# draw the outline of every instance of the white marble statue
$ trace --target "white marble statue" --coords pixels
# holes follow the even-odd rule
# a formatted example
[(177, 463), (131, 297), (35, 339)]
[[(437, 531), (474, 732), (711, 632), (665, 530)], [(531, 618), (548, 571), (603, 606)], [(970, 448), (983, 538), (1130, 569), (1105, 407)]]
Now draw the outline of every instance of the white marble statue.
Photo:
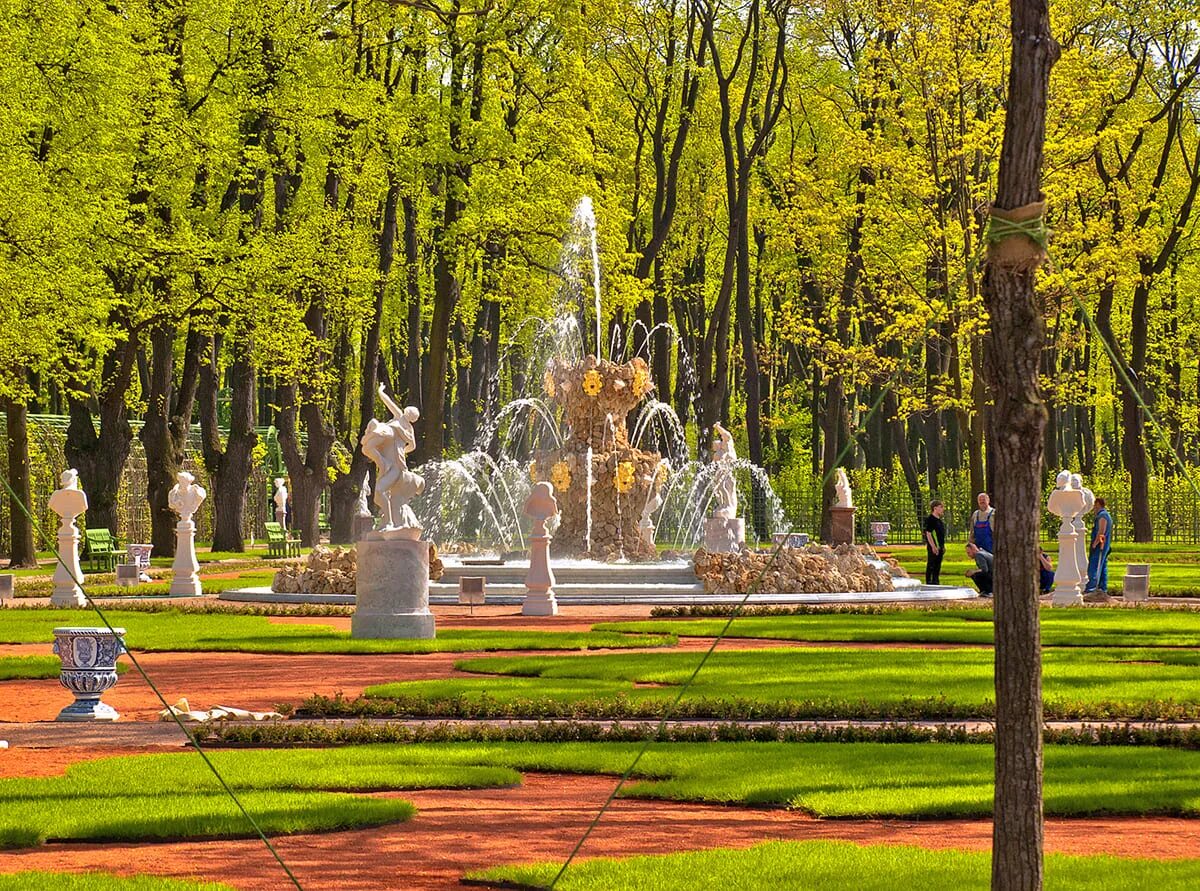
[(364, 474), (358, 497), (356, 515), (359, 517), (368, 518), (372, 516), (370, 511), (369, 500), (371, 493), (371, 488), (369, 482), (369, 472)]
[(852, 490), (846, 473), (844, 469), (839, 467), (836, 472), (835, 481), (836, 500), (834, 506), (840, 508), (853, 508)]
[(738, 508), (738, 495), (733, 465), (737, 458), (734, 442), (731, 433), (720, 424), (714, 424), (713, 431), (712, 457), (716, 466), (713, 499), (715, 506), (713, 518), (732, 519), (737, 518)]
[(53, 576), (54, 587), (51, 598), (52, 605), (85, 607), (87, 602), (79, 583), (83, 575), (79, 559), (79, 548), (80, 532), (75, 523), (76, 518), (88, 509), (87, 496), (79, 486), (78, 473), (75, 469), (68, 469), (60, 475), (60, 488), (52, 493), (47, 504), (60, 517), (60, 526), (57, 533), (58, 545), (58, 560)]
[(168, 505), (180, 518), (176, 528), (176, 550), (172, 567), (173, 573), (169, 594), (173, 596), (199, 596), (202, 592), (198, 572), (199, 566), (195, 550), (195, 535), (196, 527), (192, 517), (206, 498), (206, 489), (195, 484), (195, 477), (189, 472), (181, 471), (176, 475), (177, 483), (168, 494)]
[(547, 530), (547, 521), (559, 514), (559, 507), (554, 495), (553, 484), (542, 480), (534, 485), (524, 507), (524, 513), (533, 520), (530, 538), (530, 566), (525, 580), (526, 594), (522, 607), (522, 615), (549, 616), (558, 615), (558, 604), (553, 588), (555, 578), (549, 563), (549, 545), (551, 538)]
[(412, 424), (421, 417), (417, 407), (400, 408), (386, 393), (385, 386), (380, 383), (379, 396), (392, 415), (392, 420), (385, 422), (371, 418), (361, 440), (363, 452), (377, 466), (377, 479), (374, 500), (380, 511), (381, 531), (404, 530), (419, 538), (421, 527), (408, 502), (424, 490), (424, 479), (407, 469), (407, 455), (416, 449), (415, 431)]
[(1078, 475), (1073, 475), (1064, 469), (1056, 476), (1056, 487), (1051, 493), (1047, 502), (1047, 510), (1062, 520), (1058, 533), (1059, 549), (1059, 562), (1055, 575), (1055, 586), (1051, 602), (1056, 605), (1069, 605), (1081, 603), (1080, 587), (1081, 579), (1077, 545), (1078, 534), (1074, 522), (1084, 510), (1085, 498)]
[(207, 494), (204, 488), (195, 484), (195, 478), (193, 474), (182, 470), (176, 475), (177, 483), (168, 493), (168, 505), (180, 518), (180, 522), (190, 522), (193, 515), (206, 498)]
[(1086, 581), (1088, 561), (1089, 539), (1085, 519), (1093, 509), (1095, 498), (1093, 491), (1082, 484), (1082, 477), (1078, 474), (1071, 474), (1071, 485), (1083, 492), (1083, 510), (1073, 519), (1073, 527), (1077, 534), (1076, 543), (1077, 562), (1081, 580), (1081, 584)]
[(656, 476), (652, 474), (644, 477), (644, 482), (648, 488), (648, 494), (639, 523), (639, 530), (642, 537), (652, 548), (655, 544), (655, 527), (652, 514), (661, 507), (663, 500), (659, 487), (655, 485), (656, 481)]
[(284, 478), (278, 477), (274, 479), (275, 491), (273, 495), (273, 499), (275, 506), (275, 514), (276, 520), (282, 527), (286, 527), (287, 506), (289, 495)]

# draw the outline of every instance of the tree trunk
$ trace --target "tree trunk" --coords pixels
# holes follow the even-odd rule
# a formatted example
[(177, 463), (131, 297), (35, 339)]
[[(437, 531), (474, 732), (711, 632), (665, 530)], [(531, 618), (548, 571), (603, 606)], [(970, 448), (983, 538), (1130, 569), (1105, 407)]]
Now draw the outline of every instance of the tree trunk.
[[(990, 262), (984, 280), (985, 305), (992, 323), (983, 361), (996, 408), (990, 415), (989, 444), (996, 485), (996, 554), (994, 572), (995, 691), (996, 695), (995, 773), (992, 888), (1001, 891), (1040, 891), (1043, 884), (1042, 733), (1041, 664), (1036, 561), (1041, 511), (1042, 449), (1046, 412), (1039, 389), (1039, 365), (1045, 337), (1040, 305), (1035, 292), (1036, 262), (1008, 266)], [(995, 208), (1011, 210), (1039, 201), (1049, 73), (1060, 52), (1050, 30), (1046, 0), (1011, 0), (1012, 49), (1006, 121), (1000, 163)], [(1015, 236), (1027, 248), (1032, 243), (1022, 236)]]
[(37, 567), (35, 531), (32, 520), (30, 473), (28, 446), (28, 409), (26, 403), (7, 398), (3, 403), (6, 415), (8, 481), (13, 493), (13, 501), (10, 505), (10, 519), (11, 545), (8, 569)]
[(176, 540), (175, 527), (178, 519), (167, 503), (168, 493), (175, 484), (184, 459), (197, 387), (201, 340), (198, 334), (189, 330), (186, 342), (183, 370), (179, 387), (174, 386), (174, 350), (176, 330), (173, 324), (165, 324), (152, 330), (149, 337), (152, 350), (150, 362), (147, 407), (143, 426), (139, 435), (146, 455), (147, 469), (147, 496), (151, 518), (151, 541), (158, 556), (174, 556)]
[(87, 527), (94, 529), (106, 528), (119, 536), (117, 502), (123, 471), (129, 455), (133, 434), (129, 421), (125, 399), (130, 383), (137, 350), (136, 336), (130, 332), (126, 341), (117, 345), (105, 356), (98, 395), (99, 409), (99, 432), (95, 427), (91, 410), (86, 400), (68, 397), (70, 418), (64, 448), (68, 464), (79, 471), (80, 483), (88, 496)]
[(212, 545), (214, 551), (244, 552), (245, 548), (243, 532), (248, 481), (253, 468), (253, 452), (257, 442), (255, 422), (256, 373), (247, 355), (248, 345), (235, 345), (235, 355), (229, 367), (229, 380), (231, 392), (230, 428), (223, 448), (218, 426), (217, 395), (220, 384), (217, 361), (218, 347), (210, 336), (202, 344), (198, 391), (203, 458), (212, 483), (210, 495), (213, 500), (214, 530)]

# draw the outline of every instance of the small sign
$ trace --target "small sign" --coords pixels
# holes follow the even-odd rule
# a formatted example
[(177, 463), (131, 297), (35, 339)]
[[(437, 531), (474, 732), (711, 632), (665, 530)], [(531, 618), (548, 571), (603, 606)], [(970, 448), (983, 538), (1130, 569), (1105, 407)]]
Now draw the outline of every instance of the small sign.
[(779, 545), (781, 544), (790, 548), (801, 548), (807, 545), (810, 539), (808, 533), (801, 533), (792, 532), (788, 533), (773, 533), (773, 540), (774, 544)]
[(486, 601), (486, 577), (461, 576), (459, 580), (459, 603), (463, 605), (484, 605)]
[(8, 605), (14, 597), (14, 582), (15, 576), (11, 574), (0, 575), (0, 605)]
[(138, 585), (140, 581), (140, 565), (136, 563), (128, 563), (116, 565), (116, 585), (123, 586), (133, 587)]

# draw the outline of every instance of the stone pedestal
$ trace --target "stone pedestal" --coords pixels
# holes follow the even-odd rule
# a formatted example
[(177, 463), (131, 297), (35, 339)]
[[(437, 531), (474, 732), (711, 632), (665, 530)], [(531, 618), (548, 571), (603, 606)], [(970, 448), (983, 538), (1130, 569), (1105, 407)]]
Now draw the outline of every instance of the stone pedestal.
[(176, 529), (176, 554), (172, 565), (173, 576), (169, 591), (170, 596), (198, 596), (202, 593), (198, 572), (199, 566), (195, 551), (195, 523), (189, 519), (178, 522)]
[(54, 586), (50, 601), (53, 606), (86, 607), (87, 601), (82, 590), (76, 580), (82, 580), (83, 574), (79, 559), (79, 543), (80, 537), (78, 528), (73, 523), (64, 531), (61, 527), (58, 536), (58, 558), (53, 575)]
[(530, 536), (530, 566), (525, 580), (526, 594), (522, 607), (522, 614), (530, 616), (553, 616), (558, 614), (558, 604), (553, 588), (555, 578), (549, 563), (549, 544), (552, 538), (547, 534)]
[(745, 522), (743, 518), (733, 518), (713, 517), (706, 520), (703, 546), (705, 550), (716, 553), (734, 553), (740, 550), (745, 541)]
[(1081, 591), (1081, 568), (1078, 564), (1077, 549), (1079, 534), (1075, 529), (1070, 520), (1065, 520), (1061, 526), (1058, 534), (1059, 550), (1059, 562), (1055, 574), (1055, 585), (1051, 601), (1054, 606), (1082, 605), (1083, 601)]
[(1126, 565), (1126, 573), (1123, 580), (1123, 600), (1128, 601), (1146, 601), (1149, 596), (1149, 578), (1150, 568), (1149, 564), (1131, 564)]
[(855, 507), (841, 507), (833, 506), (831, 510), (831, 545), (853, 544), (855, 540), (855, 527), (854, 523)]
[(429, 608), (429, 542), (405, 538), (381, 538), (382, 533), (372, 532), (357, 544), (356, 596), (357, 606), (352, 618), (351, 633), (352, 638), (431, 639), (435, 637), (435, 620)]

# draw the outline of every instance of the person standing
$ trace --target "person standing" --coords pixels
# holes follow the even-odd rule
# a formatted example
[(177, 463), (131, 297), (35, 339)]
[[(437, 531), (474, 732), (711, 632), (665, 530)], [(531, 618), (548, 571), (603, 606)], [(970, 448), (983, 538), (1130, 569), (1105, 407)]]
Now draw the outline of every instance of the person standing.
[(1104, 602), (1107, 598), (1107, 563), (1112, 544), (1113, 526), (1111, 514), (1107, 511), (1105, 499), (1097, 497), (1092, 508), (1095, 514), (1090, 545), (1087, 582), (1084, 594), (1086, 600), (1090, 598), (1092, 602)]
[(940, 570), (944, 555), (946, 528), (942, 518), (944, 514), (944, 504), (939, 500), (932, 500), (929, 515), (925, 520), (923, 528), (927, 554), (925, 581), (927, 585), (939, 585)]
[(977, 497), (978, 509), (971, 514), (968, 532), (968, 543), (973, 544), (982, 550), (994, 554), (993, 518), (995, 510), (990, 504), (990, 496), (986, 493), (979, 493)]

